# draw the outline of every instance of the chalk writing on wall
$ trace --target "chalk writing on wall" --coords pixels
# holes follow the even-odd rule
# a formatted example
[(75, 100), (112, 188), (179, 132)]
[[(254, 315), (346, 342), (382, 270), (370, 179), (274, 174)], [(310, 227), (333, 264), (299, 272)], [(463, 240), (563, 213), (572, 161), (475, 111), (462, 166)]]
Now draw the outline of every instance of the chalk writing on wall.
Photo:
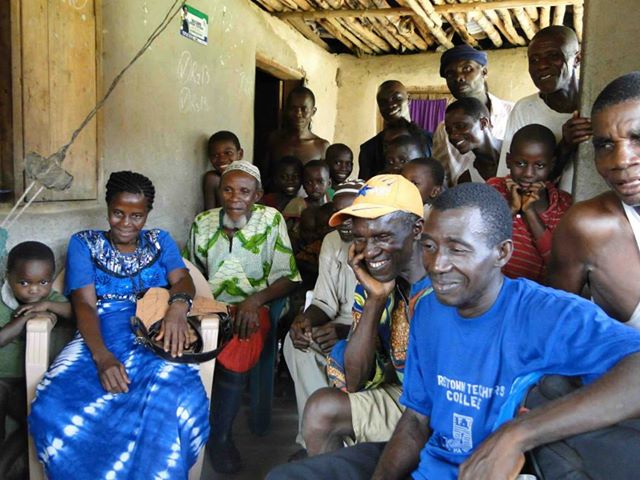
[(68, 5), (78, 10), (84, 9), (88, 2), (88, 0), (64, 0), (62, 1), (68, 3)]
[(177, 76), (180, 86), (178, 94), (178, 106), (181, 113), (193, 113), (209, 111), (209, 105), (207, 93), (207, 87), (211, 81), (209, 69), (206, 64), (202, 64), (194, 60), (190, 52), (186, 50), (181, 53), (177, 66)]

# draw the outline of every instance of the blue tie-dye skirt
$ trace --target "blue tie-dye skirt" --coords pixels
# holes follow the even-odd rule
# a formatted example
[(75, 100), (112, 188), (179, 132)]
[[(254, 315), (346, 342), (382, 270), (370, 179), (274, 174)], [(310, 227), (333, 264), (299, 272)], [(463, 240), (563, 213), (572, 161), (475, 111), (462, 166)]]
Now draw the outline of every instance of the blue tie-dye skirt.
[(82, 337), (78, 334), (56, 359), (38, 386), (29, 421), (30, 432), (35, 443), (39, 458), (44, 463), (48, 479), (128, 479), (186, 479), (190, 468), (195, 462), (209, 435), (209, 403), (200, 378), (198, 366), (166, 362), (135, 342), (129, 326), (130, 317), (135, 313), (135, 306), (129, 302), (113, 302), (102, 306), (99, 310), (103, 340), (108, 349), (124, 364), (131, 382), (128, 393), (112, 394), (105, 391), (100, 383), (94, 361)]

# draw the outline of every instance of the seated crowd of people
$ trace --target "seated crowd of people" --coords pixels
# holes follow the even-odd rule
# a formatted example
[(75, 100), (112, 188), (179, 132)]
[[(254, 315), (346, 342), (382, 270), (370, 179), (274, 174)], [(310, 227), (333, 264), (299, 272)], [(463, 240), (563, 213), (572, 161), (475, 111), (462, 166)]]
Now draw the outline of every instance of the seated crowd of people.
[[(51, 248), (34, 240), (20, 243), (9, 252), (0, 308), (0, 478), (21, 478), (28, 430), (48, 478), (185, 479), (205, 444), (215, 471), (232, 474), (243, 468), (242, 448), (233, 443), (232, 429), (250, 376), (277, 325), (281, 330), (282, 354), (294, 384), (298, 415), (298, 453), (269, 473), (267, 479), (511, 479), (532, 469), (524, 454), (544, 445), (600, 430), (640, 416), (640, 381), (634, 371), (640, 364), (640, 279), (632, 273), (640, 268), (640, 154), (637, 129), (640, 122), (640, 71), (615, 78), (598, 96), (587, 119), (578, 115), (580, 50), (574, 31), (555, 25), (539, 31), (528, 46), (529, 72), (538, 92), (513, 104), (489, 93), (487, 54), (463, 44), (442, 53), (440, 72), (454, 98), (434, 132), (427, 132), (410, 120), (408, 90), (396, 79), (381, 83), (376, 97), (384, 129), (360, 146), (357, 164), (350, 146), (321, 139), (310, 130), (317, 99), (307, 87), (292, 89), (285, 104), (284, 126), (268, 137), (266, 158), (246, 161), (239, 137), (227, 130), (213, 133), (206, 151), (212, 167), (203, 177), (204, 210), (196, 216), (181, 250), (166, 230), (144, 228), (154, 203), (155, 189), (149, 177), (131, 171), (112, 172), (106, 185), (107, 229), (75, 232), (68, 244), (63, 293), (52, 290), (55, 262)], [(196, 290), (184, 258), (204, 274), (214, 298), (230, 306), (233, 335), (217, 358), (210, 405), (196, 365), (178, 361), (191, 343), (187, 321)], [(40, 315), (77, 324), (77, 332), (52, 363), (37, 389), (30, 415), (26, 415), (24, 351), (26, 322)], [(168, 361), (136, 342), (130, 323), (138, 301), (152, 286), (169, 289), (158, 339), (174, 361)], [(593, 142), (595, 167), (611, 191), (572, 206), (571, 190), (577, 145), (588, 140)], [(537, 408), (523, 408), (527, 393), (549, 375), (580, 378), (576, 389)], [(640, 465), (625, 448), (610, 452), (610, 461), (634, 473)]]

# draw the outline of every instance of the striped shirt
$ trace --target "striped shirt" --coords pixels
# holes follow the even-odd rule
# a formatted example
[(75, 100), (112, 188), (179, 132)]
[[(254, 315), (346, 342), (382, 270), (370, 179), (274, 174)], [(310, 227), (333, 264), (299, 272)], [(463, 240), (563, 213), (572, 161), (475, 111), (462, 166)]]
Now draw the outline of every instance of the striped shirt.
[[(550, 256), (552, 241), (552, 235), (561, 218), (573, 203), (571, 195), (557, 188), (550, 182), (546, 182), (546, 187), (549, 199), (549, 206), (547, 210), (539, 215), (546, 228), (541, 238), (536, 240), (528, 227), (522, 214), (518, 214), (513, 217), (513, 235), (514, 251), (509, 263), (501, 270), (507, 277), (514, 278), (524, 277), (542, 284), (546, 283), (546, 264)], [(509, 202), (509, 194), (506, 184), (506, 177), (488, 179), (487, 183), (496, 189)]]

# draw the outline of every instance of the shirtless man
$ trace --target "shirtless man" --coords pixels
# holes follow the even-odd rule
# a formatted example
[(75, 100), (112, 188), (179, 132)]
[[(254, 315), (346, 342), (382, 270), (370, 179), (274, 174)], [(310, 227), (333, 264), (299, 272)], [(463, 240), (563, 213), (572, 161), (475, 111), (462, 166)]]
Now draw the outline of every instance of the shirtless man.
[(636, 328), (640, 328), (640, 277), (637, 273), (640, 269), (640, 216), (638, 212), (640, 203), (640, 144), (638, 140), (640, 124), (640, 72), (634, 72), (618, 78), (605, 87), (594, 103), (591, 114), (596, 169), (612, 190), (591, 199), (577, 204), (568, 211), (555, 233), (549, 274), (551, 286), (579, 294), (587, 287), (592, 298), (609, 315)]
[(311, 121), (316, 112), (315, 97), (310, 89), (300, 86), (292, 90), (287, 97), (284, 114), (284, 128), (271, 133), (268, 139), (267, 156), (261, 168), (263, 178), (270, 179), (276, 163), (285, 156), (293, 156), (301, 160), (303, 165), (312, 159), (325, 159), (325, 153), (330, 144), (328, 141), (314, 134), (311, 130)]

